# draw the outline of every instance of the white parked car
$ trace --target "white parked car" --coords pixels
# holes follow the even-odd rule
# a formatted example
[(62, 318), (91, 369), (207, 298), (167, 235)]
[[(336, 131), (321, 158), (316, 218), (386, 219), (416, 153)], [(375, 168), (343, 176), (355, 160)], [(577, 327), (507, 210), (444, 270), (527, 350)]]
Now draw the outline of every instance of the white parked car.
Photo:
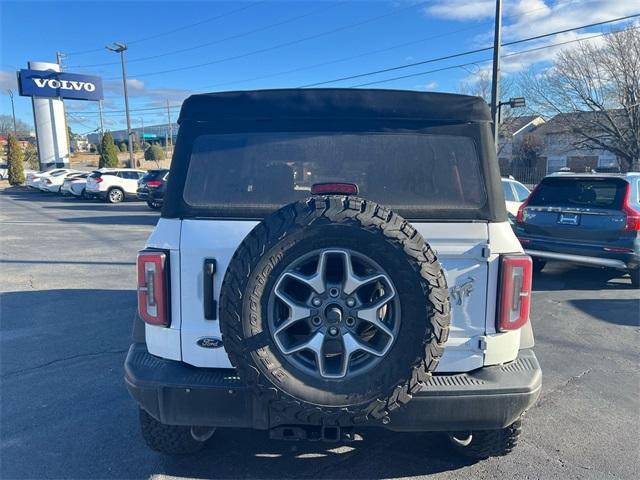
[(42, 179), (51, 176), (75, 171), (75, 170), (64, 168), (55, 168), (50, 170), (42, 171), (26, 175), (26, 179), (25, 184), (30, 187), (35, 188), (39, 188), (39, 184)]
[(56, 193), (60, 192), (63, 183), (65, 179), (82, 174), (82, 172), (73, 170), (73, 171), (57, 173), (53, 174), (49, 176), (45, 176), (41, 177), (37, 187), (41, 190), (45, 192)]
[(507, 211), (511, 215), (515, 217), (517, 216), (518, 210), (522, 204), (528, 197), (531, 192), (528, 188), (521, 183), (511, 178), (502, 178), (502, 185), (504, 193)]
[(64, 180), (60, 188), (60, 193), (63, 195), (72, 195), (80, 197), (84, 195), (84, 191), (86, 184), (86, 180), (90, 172), (84, 172), (82, 173), (69, 174)]
[(137, 198), (137, 194), (138, 181), (147, 173), (142, 170), (123, 168), (116, 169), (112, 168), (103, 168), (93, 172), (87, 178), (85, 195), (99, 198), (110, 203), (118, 203), (128, 198)]
[(0, 163), (0, 180), (3, 180), (8, 178), (8, 165), (5, 163)]

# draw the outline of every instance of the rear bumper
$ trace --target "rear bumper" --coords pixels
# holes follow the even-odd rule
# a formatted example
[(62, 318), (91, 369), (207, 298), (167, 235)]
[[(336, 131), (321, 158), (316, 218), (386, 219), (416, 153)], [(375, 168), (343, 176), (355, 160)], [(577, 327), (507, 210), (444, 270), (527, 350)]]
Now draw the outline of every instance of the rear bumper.
[(566, 253), (537, 250), (525, 249), (525, 253), (533, 257), (548, 260), (556, 260), (569, 262), (578, 264), (623, 269), (633, 268), (633, 263), (626, 259), (614, 258), (602, 256), (601, 257), (580, 255)]
[(620, 269), (624, 270), (638, 268), (640, 264), (640, 236), (636, 235), (625, 236), (616, 242), (601, 242), (597, 243), (581, 242), (556, 238), (551, 238), (528, 235), (517, 229), (516, 233), (527, 254), (535, 258), (564, 261), (579, 264)]
[[(268, 404), (257, 399), (235, 374), (235, 370), (197, 368), (183, 363), (163, 359), (150, 355), (142, 342), (131, 345), (125, 363), (125, 382), (130, 393), (140, 406), (161, 422), (167, 424), (267, 429), (284, 425), (300, 424), (271, 411)], [(521, 350), (516, 361), (500, 366), (485, 367), (469, 373), (448, 375), (434, 375), (425, 387), (404, 407), (393, 414), (388, 424), (373, 420), (364, 426), (378, 426), (397, 431), (452, 431), (502, 428), (512, 423), (538, 399), (541, 387), (541, 370), (533, 350)]]

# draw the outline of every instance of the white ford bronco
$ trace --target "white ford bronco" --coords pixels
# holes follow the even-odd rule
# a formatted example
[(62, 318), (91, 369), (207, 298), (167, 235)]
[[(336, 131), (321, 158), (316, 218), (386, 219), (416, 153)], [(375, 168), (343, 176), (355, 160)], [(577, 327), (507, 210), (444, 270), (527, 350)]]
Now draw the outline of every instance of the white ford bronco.
[(506, 454), (514, 448), (521, 430), (521, 417), (541, 393), (541, 375), (529, 320), (532, 265), (508, 224), (500, 175), (493, 145), (489, 109), (483, 100), (470, 96), (383, 90), (321, 89), (254, 91), (195, 95), (185, 100), (161, 218), (138, 257), (138, 313), (125, 366), (125, 384), (139, 405), (142, 434), (150, 448), (168, 454), (191, 453), (201, 448), (217, 427), (261, 429), (275, 439), (347, 441), (364, 426), (398, 431), (430, 431), (445, 434), (456, 448), (477, 459)]

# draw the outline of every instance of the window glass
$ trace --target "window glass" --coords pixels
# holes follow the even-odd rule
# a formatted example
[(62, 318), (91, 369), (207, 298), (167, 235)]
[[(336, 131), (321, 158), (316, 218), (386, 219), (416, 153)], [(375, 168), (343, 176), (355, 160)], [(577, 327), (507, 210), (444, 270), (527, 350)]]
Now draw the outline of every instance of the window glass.
[(512, 201), (510, 202), (516, 201), (515, 197), (512, 190), (511, 183), (511, 182), (506, 181), (502, 181), (502, 185), (505, 198), (506, 201)]
[(126, 171), (121, 171), (119, 175), (121, 178), (131, 180), (138, 180), (139, 176), (138, 177), (138, 172)]
[(626, 190), (626, 182), (618, 179), (578, 179), (556, 178), (547, 178), (542, 181), (540, 186), (532, 196), (529, 202), (529, 206), (561, 206), (581, 208), (590, 208), (617, 209), (621, 208)]
[(516, 195), (517, 201), (521, 202), (527, 199), (530, 193), (530, 191), (523, 185), (519, 183), (515, 182), (512, 183)]
[(326, 182), (346, 182), (358, 184), (360, 195), (400, 211), (407, 209), (418, 213), (440, 208), (479, 208), (485, 204), (486, 196), (479, 160), (473, 139), (463, 136), (408, 133), (351, 133), (347, 134), (325, 133), (244, 133), (199, 136), (194, 142), (184, 190), (184, 201), (191, 206), (233, 210), (240, 218), (244, 211), (271, 211), (283, 205), (309, 196), (312, 184)]

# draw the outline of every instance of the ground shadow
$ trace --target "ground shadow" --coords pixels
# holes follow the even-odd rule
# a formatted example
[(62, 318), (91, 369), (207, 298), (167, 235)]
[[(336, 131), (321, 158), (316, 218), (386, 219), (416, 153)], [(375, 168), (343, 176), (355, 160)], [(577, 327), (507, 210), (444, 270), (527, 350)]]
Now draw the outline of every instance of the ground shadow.
[(567, 302), (573, 306), (592, 317), (603, 321), (620, 325), (638, 327), (640, 326), (640, 299), (608, 299), (604, 300), (598, 299), (574, 299)]
[(266, 432), (242, 430), (219, 430), (201, 453), (182, 458), (161, 457), (157, 470), (148, 473), (203, 478), (285, 478), (352, 479), (418, 477), (435, 473), (460, 469), (475, 462), (454, 452), (442, 434), (408, 433), (398, 433), (371, 429), (363, 432), (361, 440), (349, 443), (287, 442), (270, 440)]
[(625, 272), (615, 269), (591, 267), (568, 264), (560, 262), (549, 262), (545, 267), (542, 272), (534, 273), (533, 284), (533, 291), (585, 290), (592, 290), (596, 291), (605, 290), (628, 290), (632, 289), (630, 277)]
[(128, 200), (122, 203), (115, 204), (111, 204), (103, 202), (98, 202), (90, 200), (85, 202), (84, 200), (79, 199), (75, 199), (72, 205), (67, 204), (59, 205), (53, 205), (42, 207), (45, 209), (80, 211), (93, 211), (116, 212), (120, 212), (124, 213), (129, 212), (144, 212), (151, 215), (160, 213), (149, 208), (146, 204), (141, 201), (130, 201)]
[(160, 218), (156, 215), (105, 215), (103, 216), (93, 216), (64, 218), (57, 219), (62, 222), (74, 224), (86, 224), (109, 225), (142, 225), (155, 226)]
[(151, 451), (144, 443), (138, 427), (136, 404), (127, 393), (123, 380), (122, 364), (130, 339), (130, 326), (136, 303), (134, 290), (60, 289), (56, 290), (9, 292), (3, 295), (0, 310), (3, 319), (1, 327), (3, 408), (0, 413), (3, 430), (2, 470), (5, 478), (149, 478), (159, 474), (198, 478), (286, 478), (353, 479), (410, 477), (460, 469), (473, 463), (453, 452), (442, 435), (403, 433), (372, 429), (363, 430), (361, 440), (349, 443), (293, 442), (272, 441), (265, 431), (220, 429), (199, 454), (180, 458), (166, 457)]

